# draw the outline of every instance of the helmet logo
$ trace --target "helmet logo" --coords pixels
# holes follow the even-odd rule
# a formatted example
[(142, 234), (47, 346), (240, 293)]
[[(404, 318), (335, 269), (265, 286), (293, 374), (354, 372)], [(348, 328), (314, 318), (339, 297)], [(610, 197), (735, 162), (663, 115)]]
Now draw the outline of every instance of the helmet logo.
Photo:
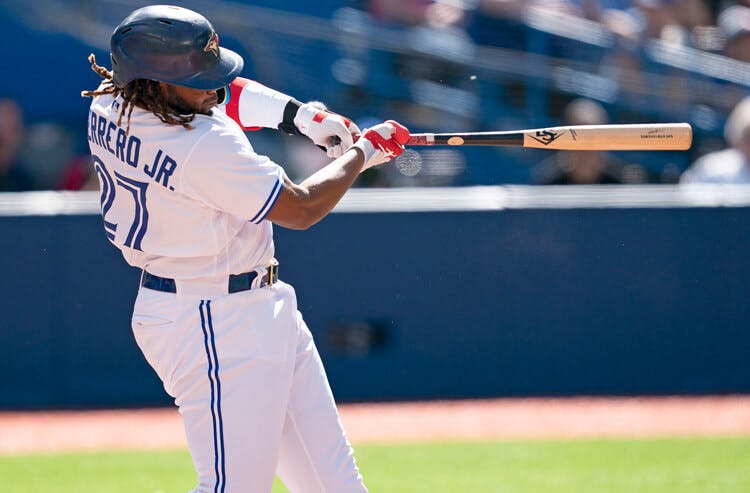
[(213, 32), (203, 50), (205, 52), (212, 52), (217, 58), (219, 55), (219, 38), (217, 32)]

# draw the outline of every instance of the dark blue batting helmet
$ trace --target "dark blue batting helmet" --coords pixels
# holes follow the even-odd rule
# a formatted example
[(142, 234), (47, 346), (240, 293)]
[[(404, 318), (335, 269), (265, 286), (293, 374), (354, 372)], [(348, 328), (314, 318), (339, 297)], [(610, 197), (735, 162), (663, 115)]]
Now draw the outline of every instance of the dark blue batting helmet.
[(219, 47), (219, 38), (209, 21), (198, 13), (181, 7), (164, 5), (154, 5), (135, 10), (118, 25), (111, 38), (111, 55), (114, 83), (121, 87), (136, 79), (148, 79), (197, 89), (212, 90), (228, 85), (243, 69), (243, 60), (240, 55), (228, 49)]

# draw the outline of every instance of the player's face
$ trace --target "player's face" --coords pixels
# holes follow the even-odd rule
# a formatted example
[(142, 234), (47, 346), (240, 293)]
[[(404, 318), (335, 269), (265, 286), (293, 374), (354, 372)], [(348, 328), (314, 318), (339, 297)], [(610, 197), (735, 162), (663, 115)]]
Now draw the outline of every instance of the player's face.
[(211, 109), (218, 104), (217, 90), (203, 90), (195, 89), (163, 83), (159, 83), (162, 91), (169, 105), (175, 110), (182, 114), (194, 113), (210, 115)]

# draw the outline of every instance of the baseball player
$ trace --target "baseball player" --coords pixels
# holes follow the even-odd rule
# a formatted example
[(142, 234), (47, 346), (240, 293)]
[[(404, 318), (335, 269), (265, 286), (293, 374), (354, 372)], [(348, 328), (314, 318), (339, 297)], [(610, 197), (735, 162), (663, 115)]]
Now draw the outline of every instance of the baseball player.
[[(275, 472), (292, 492), (366, 492), (349, 443), (344, 434), (321, 361), (308, 328), (299, 313), (293, 288), (278, 279), (271, 223), (303, 230), (326, 216), (363, 170), (386, 162), (402, 152), (410, 132), (396, 122), (381, 123), (361, 133), (351, 121), (238, 76), (244, 65), (240, 55), (221, 47), (212, 25), (198, 13), (174, 6), (149, 6), (132, 12), (115, 30), (111, 39), (111, 73), (90, 57), (92, 67), (104, 80), (97, 90), (81, 93), (92, 97), (87, 134), (100, 187), (105, 235), (142, 274), (131, 323), (136, 342), (179, 408), (198, 479), (195, 492), (249, 493), (271, 491)], [(299, 184), (292, 183), (278, 164), (254, 152), (242, 128), (276, 128), (305, 135), (337, 159)]]

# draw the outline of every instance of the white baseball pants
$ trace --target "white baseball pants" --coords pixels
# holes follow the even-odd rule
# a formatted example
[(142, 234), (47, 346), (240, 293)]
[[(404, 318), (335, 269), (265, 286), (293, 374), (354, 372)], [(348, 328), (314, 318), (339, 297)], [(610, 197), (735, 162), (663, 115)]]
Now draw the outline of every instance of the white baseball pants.
[(136, 299), (132, 323), (135, 338), (145, 357), (161, 379), (167, 392), (173, 396), (183, 418), (188, 444), (198, 476), (197, 493), (266, 493), (270, 491), (276, 472), (292, 493), (323, 492), (335, 493), (367, 492), (342, 427), (323, 366), (309, 330), (298, 310), (293, 287), (278, 281), (273, 286), (205, 299), (197, 296), (172, 294), (141, 288)]

